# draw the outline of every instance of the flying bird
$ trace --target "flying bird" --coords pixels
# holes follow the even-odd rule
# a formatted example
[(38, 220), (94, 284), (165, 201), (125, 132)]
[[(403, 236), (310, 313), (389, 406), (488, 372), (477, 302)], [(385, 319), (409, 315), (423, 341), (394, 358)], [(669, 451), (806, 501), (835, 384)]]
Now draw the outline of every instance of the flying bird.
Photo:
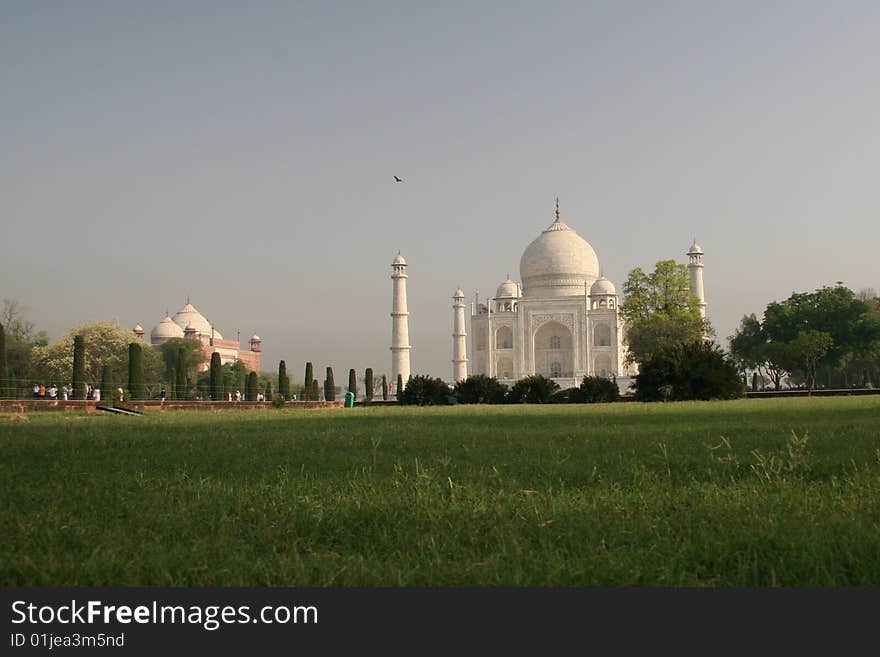
[(399, 178), (398, 176), (394, 175), (393, 177), (395, 182), (404, 182), (403, 179)]

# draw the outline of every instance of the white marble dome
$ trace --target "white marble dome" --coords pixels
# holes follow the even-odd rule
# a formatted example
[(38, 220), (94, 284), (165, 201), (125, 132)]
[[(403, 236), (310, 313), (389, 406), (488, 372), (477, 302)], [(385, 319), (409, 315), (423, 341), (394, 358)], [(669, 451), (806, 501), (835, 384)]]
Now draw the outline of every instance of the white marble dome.
[(520, 262), (520, 273), (524, 297), (552, 297), (584, 295), (585, 285), (591, 285), (599, 276), (599, 264), (597, 256), (591, 245), (560, 219), (558, 209), (556, 220), (537, 238), (525, 249)]
[(394, 259), (392, 263), (392, 266), (397, 265), (406, 265), (406, 262), (404, 258), (399, 253)]
[(217, 339), (223, 339), (219, 331), (214, 330), (212, 335), (212, 327), (209, 321), (198, 311), (194, 307), (191, 303), (187, 302), (187, 304), (176, 313), (172, 319), (180, 327), (192, 328), (200, 335), (212, 336)]
[(453, 298), (456, 299), (463, 299), (465, 295), (464, 294), (463, 290), (459, 287), (455, 292)]
[(696, 254), (702, 254), (704, 253), (700, 245), (694, 240), (687, 255)]
[(174, 338), (184, 338), (184, 330), (177, 324), (173, 320), (170, 316), (166, 315), (166, 317), (153, 328), (150, 335), (152, 343), (162, 342)]
[(616, 289), (612, 282), (606, 277), (602, 276), (594, 282), (590, 290), (590, 296), (612, 295), (616, 295)]
[(496, 294), (496, 298), (502, 299), (509, 298), (517, 298), (520, 296), (519, 287), (516, 282), (515, 282), (508, 277), (497, 289)]

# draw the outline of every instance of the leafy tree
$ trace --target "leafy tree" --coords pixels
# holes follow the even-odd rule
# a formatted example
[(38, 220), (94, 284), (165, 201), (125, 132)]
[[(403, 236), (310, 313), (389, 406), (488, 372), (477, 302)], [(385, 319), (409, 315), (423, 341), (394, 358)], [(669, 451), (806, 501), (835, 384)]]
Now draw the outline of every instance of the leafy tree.
[(656, 263), (654, 271), (649, 274), (638, 268), (631, 271), (624, 285), (624, 300), (620, 308), (621, 315), (627, 324), (626, 339), (628, 350), (627, 358), (631, 362), (642, 362), (664, 350), (698, 340), (710, 332), (710, 327), (700, 314), (699, 301), (690, 290), (690, 282), (687, 267), (672, 260), (664, 260)]
[(188, 398), (188, 386), (187, 375), (188, 365), (187, 358), (189, 349), (185, 346), (180, 344), (177, 351), (177, 360), (175, 368), (175, 393), (177, 399), (184, 400)]
[[(23, 317), (24, 307), (18, 301), (4, 298), (0, 310), (0, 323), (3, 327), (6, 339), (7, 379), (20, 381), (43, 378), (44, 374), (37, 369), (33, 354), (35, 347), (46, 347), (49, 343), (47, 331), (36, 332), (33, 323)], [(70, 371), (68, 367), (62, 374), (53, 372), (52, 376), (67, 379)]]
[(85, 342), (83, 334), (79, 334), (74, 337), (73, 342), (72, 373), (72, 378), (74, 390), (73, 399), (81, 399), (84, 395), (85, 373)]
[(443, 380), (425, 375), (417, 375), (410, 378), (407, 385), (403, 391), (398, 393), (398, 400), (400, 404), (409, 405), (440, 405), (447, 404), (450, 393), (449, 387)]
[(307, 362), (305, 366), (305, 371), (303, 383), (303, 393), (302, 398), (305, 400), (311, 400), (312, 382), (314, 379), (313, 366), (312, 362)]
[[(192, 338), (171, 338), (159, 346), (158, 350), (164, 366), (165, 376), (169, 383), (173, 383), (177, 376), (176, 370), (180, 369), (180, 363), (184, 362), (184, 381), (193, 381), (197, 379), (199, 374), (199, 367), (205, 362), (206, 354), (200, 341)], [(184, 357), (181, 361), (180, 349), (184, 349)], [(174, 369), (174, 375), (171, 374)]]
[(146, 398), (144, 377), (143, 354), (140, 344), (134, 342), (129, 343), (128, 376), (128, 390), (130, 398), (138, 400)]
[(326, 375), (324, 383), (324, 397), (325, 401), (335, 401), (335, 387), (334, 376), (332, 368), (328, 366), (326, 369)]
[(6, 341), (6, 332), (2, 324), (0, 324), (0, 398), (5, 398), (9, 396), (9, 371), (7, 358)]
[(382, 393), (383, 401), (388, 401), (388, 386), (387, 382), (386, 375), (382, 374)]
[(508, 388), (494, 377), (478, 374), (457, 382), (453, 389), (453, 394), (459, 403), (466, 404), (499, 404), (504, 402)]
[(597, 403), (618, 401), (619, 397), (619, 389), (617, 383), (605, 377), (593, 376), (585, 376), (580, 385), (575, 392), (570, 393), (569, 401), (576, 402)]
[[(129, 344), (134, 340), (133, 331), (114, 321), (100, 321), (84, 324), (74, 328), (54, 343), (44, 346), (36, 346), (32, 349), (34, 369), (40, 378), (51, 378), (57, 380), (70, 380), (73, 364), (73, 343), (76, 335), (82, 335), (84, 343), (82, 380), (79, 388), (74, 390), (79, 399), (83, 395), (82, 383), (87, 382), (94, 383), (100, 381), (101, 369), (106, 363), (114, 373), (125, 373), (128, 369)], [(147, 372), (157, 377), (151, 383), (157, 383), (162, 369), (161, 357), (156, 349), (142, 349), (145, 377), (145, 382)]]
[(357, 396), (357, 387), (356, 374), (355, 369), (350, 369), (349, 374), (348, 388), (347, 390), (355, 395), (355, 399)]
[(246, 379), (249, 371), (242, 361), (237, 361), (224, 364), (221, 369), (223, 376), (224, 384), (226, 391), (233, 391), (237, 390), (240, 392), (246, 390)]
[(532, 375), (519, 380), (513, 384), (507, 396), (508, 403), (549, 403), (552, 397), (559, 389), (558, 384), (551, 379), (542, 375)]
[(636, 398), (642, 401), (729, 399), (742, 396), (743, 388), (739, 373), (733, 363), (727, 359), (719, 347), (707, 341), (700, 341), (671, 349), (667, 349), (641, 364), (639, 373), (636, 378)]
[(219, 353), (213, 352), (211, 355), (209, 381), (209, 392), (210, 398), (214, 401), (222, 400), (225, 394), (223, 383), (221, 357)]
[(279, 361), (278, 378), (278, 393), (285, 401), (290, 399), (290, 380), (286, 370), (286, 364), (284, 360)]
[(247, 377), (245, 392), (245, 400), (252, 402), (257, 400), (258, 386), (258, 374), (254, 371), (250, 371)]
[(364, 396), (365, 400), (369, 402), (372, 401), (373, 395), (373, 388), (374, 384), (373, 377), (373, 372), (372, 368), (366, 368), (365, 373), (364, 381), (365, 389), (365, 394)]
[(792, 357), (797, 359), (806, 376), (807, 389), (811, 391), (816, 387), (816, 371), (818, 363), (834, 345), (834, 338), (829, 334), (821, 331), (809, 330), (800, 332), (795, 339), (791, 341), (790, 348)]

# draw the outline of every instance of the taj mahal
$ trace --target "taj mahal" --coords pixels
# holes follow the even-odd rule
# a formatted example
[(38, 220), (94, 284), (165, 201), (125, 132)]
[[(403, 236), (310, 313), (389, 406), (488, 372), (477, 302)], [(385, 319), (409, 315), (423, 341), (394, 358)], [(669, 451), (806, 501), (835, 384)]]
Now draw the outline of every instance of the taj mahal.
[[(614, 379), (624, 391), (637, 371), (635, 366), (627, 361), (626, 326), (619, 311), (620, 300), (615, 285), (601, 274), (599, 260), (593, 246), (562, 220), (557, 198), (555, 220), (525, 248), (520, 261), (520, 283), (509, 278), (500, 284), (494, 297), (482, 299), (475, 293), (469, 314), (470, 333), (467, 329), (465, 295), (460, 287), (453, 295), (452, 373), (454, 382), (473, 374), (484, 374), (508, 385), (526, 376), (538, 374), (551, 378), (562, 388), (577, 386), (585, 375)], [(410, 372), (405, 260), (399, 253), (392, 263), (393, 298), (392, 321), (392, 381), (400, 374), (405, 382)], [(695, 240), (688, 251), (691, 288), (698, 300), (701, 314), (706, 317), (706, 304), (703, 284), (703, 250)], [(472, 358), (468, 358), (468, 334)]]

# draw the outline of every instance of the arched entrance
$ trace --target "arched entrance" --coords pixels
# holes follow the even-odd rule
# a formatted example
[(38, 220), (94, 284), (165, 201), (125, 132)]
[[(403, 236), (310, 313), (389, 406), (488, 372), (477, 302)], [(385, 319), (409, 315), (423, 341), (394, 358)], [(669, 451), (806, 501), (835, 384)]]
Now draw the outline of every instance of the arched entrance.
[(574, 367), (573, 348), (573, 341), (571, 331), (560, 323), (551, 321), (542, 325), (534, 335), (535, 373), (553, 378), (568, 377), (573, 376)]

